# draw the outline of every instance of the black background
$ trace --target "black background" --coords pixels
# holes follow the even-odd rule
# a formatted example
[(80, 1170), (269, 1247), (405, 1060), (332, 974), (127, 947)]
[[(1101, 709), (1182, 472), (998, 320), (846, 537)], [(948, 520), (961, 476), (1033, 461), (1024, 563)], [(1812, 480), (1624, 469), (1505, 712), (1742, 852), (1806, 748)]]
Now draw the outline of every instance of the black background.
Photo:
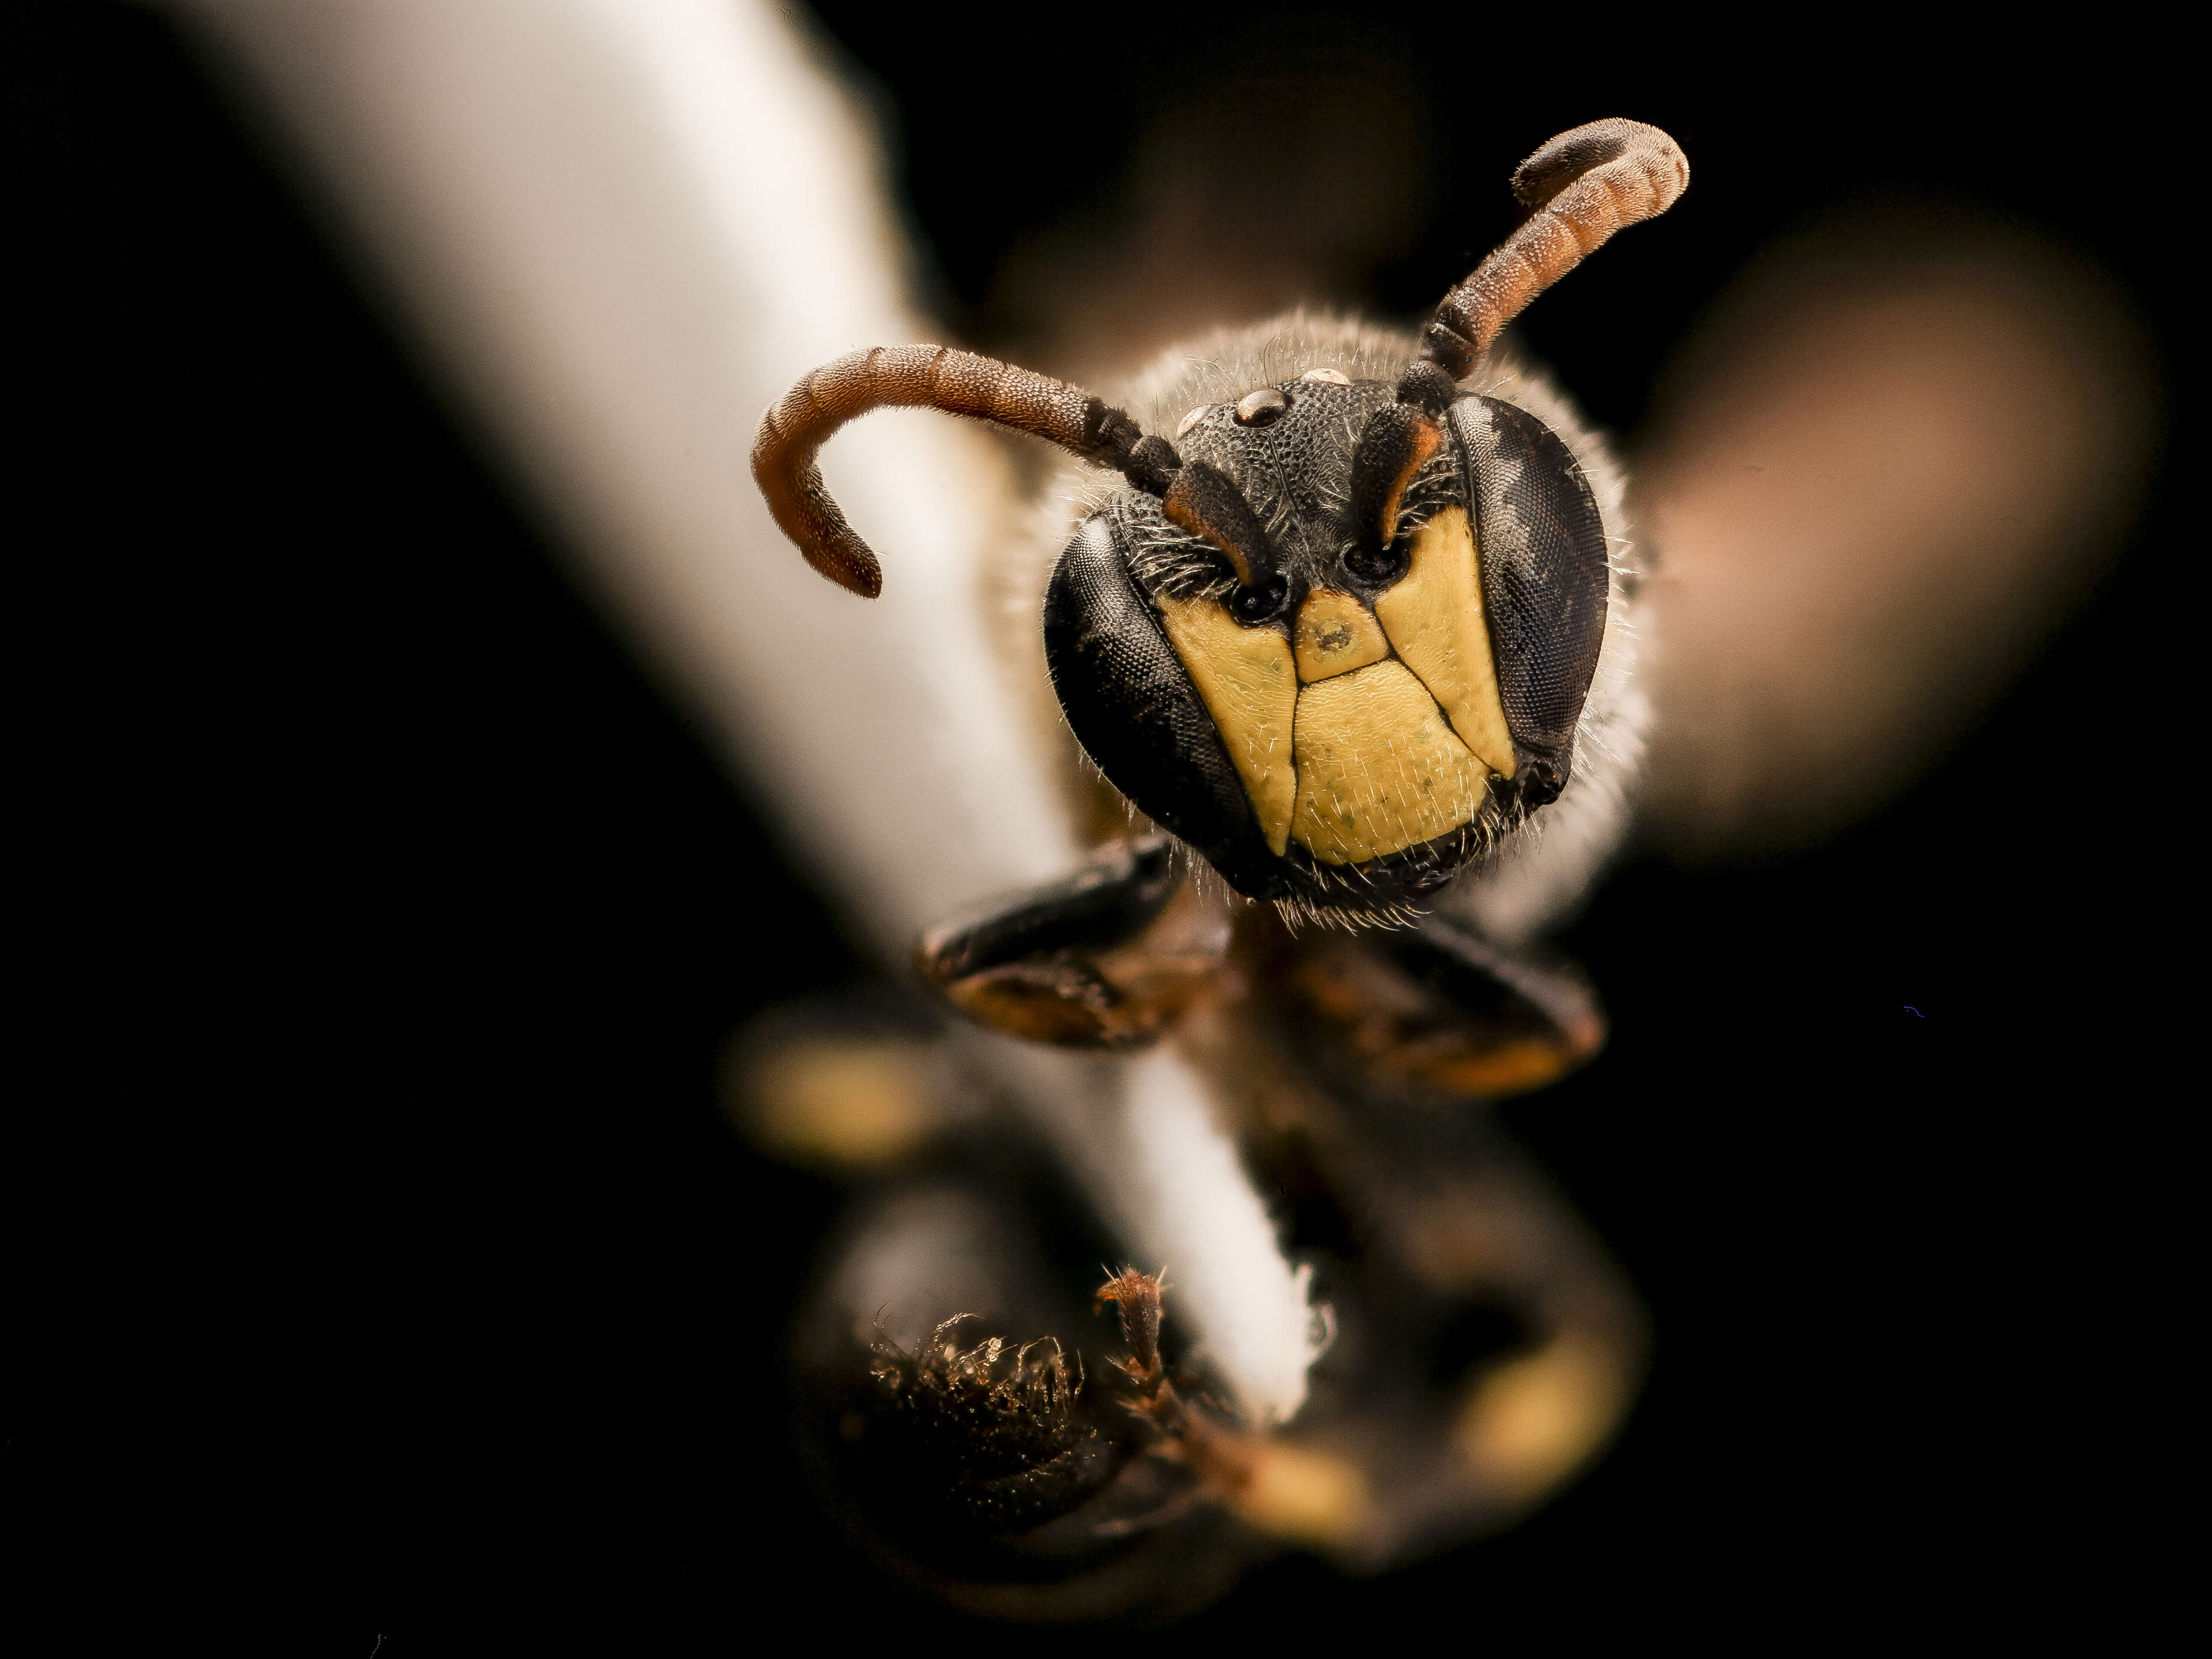
[[(772, 999), (855, 982), (863, 970), (737, 789), (632, 661), (186, 39), (149, 13), (52, 5), (9, 10), (9, 603), (13, 824), (4, 1491), (10, 1621), (143, 1616), (179, 1632), (270, 1629), (295, 1652), (552, 1645), (601, 1615), (723, 1638), (898, 1642), (953, 1626), (853, 1565), (799, 1497), (787, 1462), (778, 1356), (803, 1264), (837, 1191), (751, 1155), (717, 1116), (712, 1078), (728, 1033)], [(1291, 1557), (1167, 1639), (1559, 1640), (1610, 1626), (1783, 1641), (1863, 1623), (1893, 1631), (2133, 1616), (2165, 1574), (2154, 1495), (2179, 1459), (2166, 1266), (2191, 1076), (2165, 1069), (2193, 1033), (2193, 891), (2181, 882), (2182, 678), (2196, 652), (2186, 407), (2164, 476), (2118, 570), (1964, 745), (1879, 816), (1802, 856), (1703, 872), (1642, 861), (1616, 877), (1570, 941), (1606, 988), (1617, 1030), (1597, 1066), (1509, 1115), (1645, 1291), (1660, 1334), (1656, 1371), (1621, 1446), (1581, 1486), (1506, 1539), (1364, 1584)], [(1403, 312), (1428, 302), (1511, 222), (1501, 180), (1516, 156), (1562, 125), (1618, 109), (1673, 130), (1698, 169), (1683, 208), (1606, 254), (1642, 308), (1570, 285), (1530, 316), (1528, 336), (1601, 422), (1632, 434), (1664, 360), (1710, 292), (1810, 205), (1933, 192), (2033, 225), (2103, 261), (2130, 293), (2178, 388), (2185, 263), (2154, 40), (2009, 40), (1902, 16), (1826, 15), (1825, 39), (1668, 17), (1631, 28), (1589, 13), (1503, 25), (1395, 5), (1362, 14), (1430, 78), (1408, 80), (1444, 161), (1432, 235), (1368, 273), (1372, 301)], [(836, 4), (827, 25), (877, 85), (943, 310), (987, 337), (1006, 250), (1113, 192), (1133, 133), (1228, 58), (1351, 14), (1038, 15), (997, 33)]]

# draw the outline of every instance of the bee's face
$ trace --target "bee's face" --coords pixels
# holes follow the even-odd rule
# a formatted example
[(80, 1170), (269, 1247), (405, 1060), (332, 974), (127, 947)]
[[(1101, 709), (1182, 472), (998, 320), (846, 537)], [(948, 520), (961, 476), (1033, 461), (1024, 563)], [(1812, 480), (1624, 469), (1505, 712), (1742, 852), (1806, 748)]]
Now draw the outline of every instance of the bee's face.
[(1267, 533), (1268, 562), (1241, 570), (1223, 549), (1170, 521), (1156, 497), (1121, 491), (1083, 525), (1062, 556), (1046, 599), (1046, 646), (1058, 696), (1077, 737), (1112, 782), (1143, 811), (1202, 851), (1240, 892), (1338, 909), (1381, 909), (1429, 893), (1561, 791), (1571, 769), (1574, 732), (1602, 642), (1608, 586), (1604, 528), (1588, 484), (1561, 439), (1517, 405), (1462, 396), (1439, 422), (1444, 441), (1407, 478), (1384, 544), (1360, 536), (1352, 509), (1353, 450), (1369, 418), (1394, 401), (1393, 385), (1320, 371), (1189, 412), (1175, 441), (1182, 457), (1226, 474)]

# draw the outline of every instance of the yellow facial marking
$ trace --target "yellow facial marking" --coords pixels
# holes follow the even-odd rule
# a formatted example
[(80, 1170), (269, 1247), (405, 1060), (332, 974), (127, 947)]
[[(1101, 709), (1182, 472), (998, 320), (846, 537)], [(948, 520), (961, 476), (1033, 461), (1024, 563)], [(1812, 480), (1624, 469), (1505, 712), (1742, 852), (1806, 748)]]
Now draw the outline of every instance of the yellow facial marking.
[(1291, 832), (1318, 861), (1334, 866), (1368, 861), (1440, 836), (1472, 818), (1485, 799), (1489, 771), (1453, 733), (1431, 693), (1402, 664), (1385, 661), (1308, 686), (1298, 695), (1295, 739), (1297, 793)]
[(1291, 646), (1272, 628), (1240, 628), (1217, 601), (1161, 599), (1158, 603), (1167, 634), (1229, 751), (1268, 848), (1279, 857), (1287, 843), (1297, 788), (1291, 754), (1292, 722), (1299, 690)]
[(1356, 670), (1382, 659), (1390, 653), (1390, 646), (1376, 618), (1352, 595), (1335, 590), (1315, 589), (1301, 607), (1294, 626), (1297, 675), (1303, 682), (1313, 683)]
[(1392, 647), (1446, 711), (1457, 737), (1492, 771), (1510, 778), (1514, 767), (1512, 744), (1498, 688), (1491, 640), (1483, 606), (1480, 559), (1468, 514), (1453, 507), (1437, 514), (1414, 533), (1409, 573), (1376, 601), (1376, 612)]

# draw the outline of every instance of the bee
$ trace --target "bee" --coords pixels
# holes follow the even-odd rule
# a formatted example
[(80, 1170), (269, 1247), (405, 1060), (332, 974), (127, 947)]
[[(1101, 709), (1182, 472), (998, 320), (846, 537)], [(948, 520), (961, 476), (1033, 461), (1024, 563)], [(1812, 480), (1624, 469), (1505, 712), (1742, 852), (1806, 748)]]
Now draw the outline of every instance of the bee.
[[(1923, 763), (1947, 723), (2017, 662), (2079, 555), (2126, 520), (2148, 451), (2141, 387), (2106, 301), (2019, 240), (1889, 260), (1865, 237), (1814, 250), (1698, 331), (1718, 351), (1638, 455), (1633, 525), (1624, 469), (1501, 327), (1608, 235), (1680, 195), (1687, 164), (1653, 128), (1602, 121), (1544, 145), (1515, 180), (1530, 216), (1416, 334), (1304, 313), (1181, 345), (1108, 399), (964, 351), (851, 344), (915, 337), (868, 134), (787, 14), (757, 3), (616, 8), (219, 9), (208, 16), (301, 139), (436, 351), (649, 649), (752, 781), (793, 851), (885, 969), (926, 990), (771, 1012), (732, 1048), (729, 1098), (757, 1144), (850, 1178), (849, 1209), (820, 1254), (791, 1348), (802, 1447), (857, 1549), (961, 1607), (1054, 1617), (1188, 1611), (1286, 1546), (1375, 1571), (1512, 1523), (1589, 1465), (1638, 1395), (1649, 1334), (1634, 1290), (1487, 1109), (1583, 1065), (1607, 1040), (1595, 988), (1547, 943), (1638, 820), (1648, 832), (1729, 848), (1829, 825)], [(828, 455), (860, 525), (896, 524), (889, 579), (832, 501), (814, 456), (844, 422), (890, 405), (949, 410), (1059, 447), (1024, 535), (1006, 532), (1012, 480), (988, 442), (948, 422), (868, 422)], [(1089, 279), (1197, 318), (1219, 295), (1163, 295), (1100, 248)], [(736, 459), (766, 404), (753, 488)]]
[[(1086, 1385), (1064, 1358), (1073, 1326), (972, 1341), (975, 1314), (1025, 1299), (1041, 1322), (1050, 1296), (1011, 1297), (1003, 1281), (1051, 1277), (1018, 1240), (1053, 1224), (969, 1189), (881, 1214), (845, 1248), (849, 1262), (994, 1261), (973, 1308), (942, 1306), (946, 1286), (908, 1286), (904, 1342), (878, 1324), (863, 1376), (847, 1327), (887, 1282), (854, 1268), (810, 1345), (812, 1389), (846, 1427), (830, 1463), (843, 1490), (874, 1492), (874, 1536), (896, 1535), (971, 1605), (1037, 1613), (1040, 1590), (1009, 1588), (1047, 1556), (1069, 1570), (1056, 1597), (1187, 1601), (1267, 1538), (1298, 1540), (1370, 1566), (1516, 1513), (1565, 1478), (1607, 1434), (1631, 1394), (1643, 1342), (1632, 1296), (1480, 1117), (1479, 1103), (1545, 1085), (1597, 1052), (1604, 1023), (1587, 984), (1534, 943), (1618, 843), (1648, 708), (1636, 685), (1632, 545), (1619, 467), (1543, 378), (1496, 348), (1504, 325), (1613, 234), (1670, 208), (1689, 181), (1680, 147), (1654, 126), (1609, 118), (1563, 132), (1522, 162), (1511, 183), (1529, 217), (1412, 336), (1302, 314), (1178, 355), (1128, 410), (1045, 376), (940, 346), (862, 349), (805, 376), (762, 420), (751, 466), (775, 519), (816, 572), (864, 599), (883, 592), (883, 568), (825, 488), (816, 453), (841, 425), (882, 406), (937, 408), (1045, 438), (1111, 481), (1075, 487), (1035, 602), (1042, 672), (1080, 763), (1123, 803), (1131, 828), (1067, 878), (947, 918), (918, 942), (921, 977), (978, 1026), (1033, 1044), (1137, 1054), (1170, 1040), (1247, 1147), (1340, 1236), (1323, 1322), (1357, 1333), (1334, 1411), (1305, 1410), (1291, 1434), (1206, 1390), (1200, 1364), (1179, 1395), (1161, 1350), (1164, 1277), (1124, 1267), (1097, 1294), (1120, 1305), (1127, 1353)], [(1406, 1394), (1425, 1352), (1484, 1309), (1508, 1332)], [(1179, 1270), (1203, 1285), (1218, 1267), (1201, 1256)]]

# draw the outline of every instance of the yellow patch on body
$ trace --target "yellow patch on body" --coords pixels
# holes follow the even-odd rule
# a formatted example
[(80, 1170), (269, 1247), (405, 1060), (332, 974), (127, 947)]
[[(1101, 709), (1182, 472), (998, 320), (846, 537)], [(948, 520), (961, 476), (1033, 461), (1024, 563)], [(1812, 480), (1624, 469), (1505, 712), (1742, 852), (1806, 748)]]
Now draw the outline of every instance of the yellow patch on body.
[(1433, 838), (1471, 820), (1485, 799), (1489, 770), (1453, 732), (1433, 696), (1403, 664), (1386, 660), (1307, 686), (1297, 698), (1294, 744), (1297, 793), (1291, 833), (1321, 863), (1340, 865), (1370, 861)]
[(1161, 599), (1159, 608), (1168, 635), (1226, 747), (1269, 848), (1279, 857), (1285, 849), (1297, 790), (1292, 763), (1292, 726), (1299, 684), (1290, 643), (1273, 628), (1241, 628), (1215, 600)]
[(1266, 1532), (1319, 1547), (1340, 1547), (1354, 1543), (1374, 1517), (1375, 1504), (1366, 1476), (1358, 1464), (1328, 1452), (1275, 1437), (1256, 1438), (1243, 1452), (1233, 1486), (1226, 1482), (1229, 1504), (1243, 1520)]
[(1437, 514), (1414, 533), (1408, 574), (1376, 600), (1376, 612), (1391, 646), (1445, 711), (1458, 738), (1492, 771), (1510, 778), (1514, 769), (1512, 744), (1498, 687), (1492, 650), (1483, 605), (1480, 556), (1466, 510), (1452, 507)]
[(1313, 591), (1299, 609), (1293, 630), (1298, 678), (1306, 683), (1316, 682), (1361, 668), (1389, 656), (1391, 647), (1375, 617), (1352, 594), (1322, 587)]
[(1618, 1425), (1630, 1395), (1630, 1380), (1620, 1356), (1587, 1337), (1562, 1336), (1533, 1354), (1502, 1364), (1479, 1382), (1462, 1408), (1453, 1435), (1458, 1450), (1480, 1479), (1498, 1489), (1510, 1501), (1529, 1501), (1564, 1478), (1598, 1449)]

